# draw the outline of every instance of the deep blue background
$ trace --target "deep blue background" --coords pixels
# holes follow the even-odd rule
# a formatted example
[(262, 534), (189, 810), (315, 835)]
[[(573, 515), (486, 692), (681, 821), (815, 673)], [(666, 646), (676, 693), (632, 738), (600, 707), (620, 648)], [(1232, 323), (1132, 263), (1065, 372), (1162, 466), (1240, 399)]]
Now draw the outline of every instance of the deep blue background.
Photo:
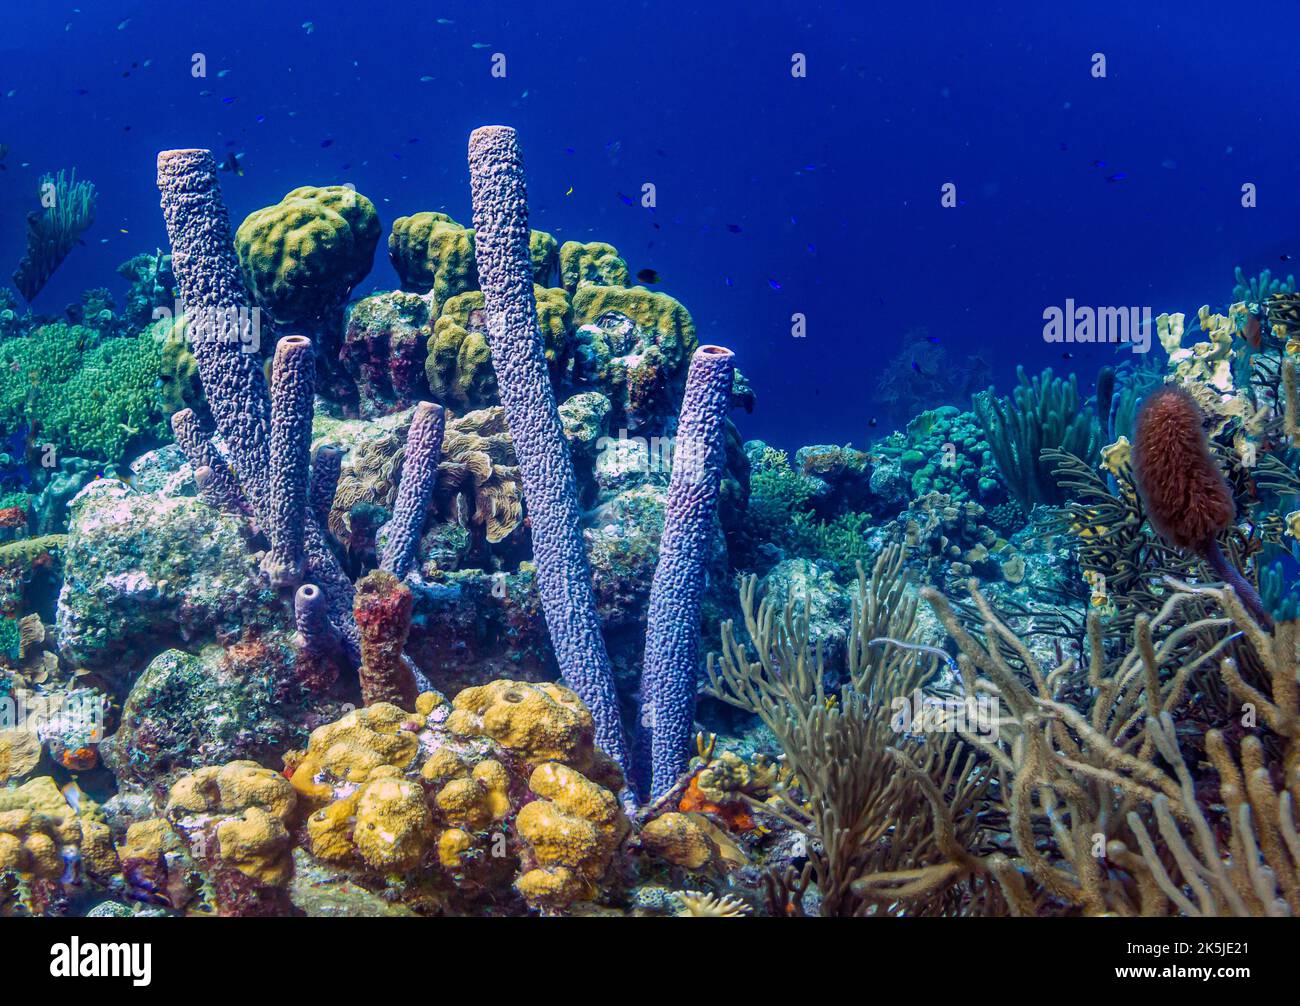
[[(966, 3), (524, 4), (497, 2), (187, 2), (11, 3), (0, 30), (0, 141), (10, 147), (0, 179), (0, 261), (5, 277), (22, 254), (23, 227), (41, 172), (74, 166), (100, 188), (99, 220), (35, 305), (53, 314), (88, 285), (125, 289), (113, 269), (130, 255), (166, 242), (153, 179), (158, 149), (194, 145), (245, 154), (246, 177), (222, 176), (234, 223), (298, 185), (352, 182), (377, 204), (386, 229), (396, 215), (437, 208), (470, 222), (465, 142), (473, 126), (498, 121), (519, 127), (527, 160), (534, 225), (559, 237), (613, 242), (635, 270), (651, 267), (694, 314), (702, 338), (733, 346), (760, 399), (741, 431), (782, 444), (871, 439), (875, 377), (908, 328), (924, 323), (955, 356), (977, 351), (991, 360), (1005, 389), (1017, 363), (1077, 368), (1085, 386), (1113, 350), (1078, 351), (1069, 363), (1042, 341), (1042, 309), (1065, 301), (1188, 311), (1229, 298), (1233, 266), (1290, 272), (1300, 201), (1294, 138), (1300, 95), (1296, 3)], [(397, 285), (382, 243), (363, 292)], [(658, 186), (658, 213), (623, 203), (647, 180)], [(940, 185), (955, 181), (963, 206), (940, 209)], [(1258, 184), (1259, 209), (1240, 208), (1240, 186)], [(789, 336), (794, 311), (809, 317), (806, 341)], [(807, 53), (808, 78), (790, 77), (793, 51)], [(207, 54), (208, 78), (191, 78), (191, 53)], [(1108, 78), (1090, 77), (1090, 55), (1107, 54)], [(491, 53), (506, 53), (507, 79), (490, 77)]]

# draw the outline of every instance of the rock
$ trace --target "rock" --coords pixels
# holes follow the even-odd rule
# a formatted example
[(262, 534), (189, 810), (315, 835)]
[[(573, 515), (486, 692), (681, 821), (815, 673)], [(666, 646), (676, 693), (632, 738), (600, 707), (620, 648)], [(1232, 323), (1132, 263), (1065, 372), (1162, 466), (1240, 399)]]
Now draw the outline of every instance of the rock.
[(268, 587), (245, 536), (246, 524), (193, 498), (140, 493), (115, 480), (101, 480), (89, 486), (74, 499), (65, 559), (65, 579), (59, 598), (56, 621), (59, 646), (67, 660), (122, 680), (160, 651), (179, 642), (194, 646), (280, 623), (285, 616), (274, 592)]

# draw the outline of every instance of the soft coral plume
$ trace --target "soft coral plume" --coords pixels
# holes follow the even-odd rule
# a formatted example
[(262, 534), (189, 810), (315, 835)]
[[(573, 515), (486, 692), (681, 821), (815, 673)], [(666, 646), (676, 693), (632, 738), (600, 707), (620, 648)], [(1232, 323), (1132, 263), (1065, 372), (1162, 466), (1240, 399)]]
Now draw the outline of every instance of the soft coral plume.
[(1225, 558), (1216, 538), (1235, 521), (1236, 512), (1229, 485), (1210, 452), (1202, 427), (1202, 413), (1192, 397), (1180, 386), (1167, 384), (1153, 391), (1144, 402), (1137, 419), (1133, 449), (1133, 471), (1152, 526), (1166, 541), (1181, 549), (1199, 554), (1236, 593), (1263, 625), (1272, 624), (1255, 590)]

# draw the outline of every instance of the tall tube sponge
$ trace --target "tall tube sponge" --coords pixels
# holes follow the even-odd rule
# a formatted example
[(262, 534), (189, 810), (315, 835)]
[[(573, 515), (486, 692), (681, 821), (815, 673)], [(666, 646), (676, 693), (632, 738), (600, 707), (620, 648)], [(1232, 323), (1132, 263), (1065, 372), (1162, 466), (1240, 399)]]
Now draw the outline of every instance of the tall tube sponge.
[(687, 766), (696, 699), (700, 612), (706, 581), (706, 566), (725, 458), (725, 426), (734, 372), (734, 353), (720, 346), (701, 346), (691, 358), (674, 444), (673, 461), (658, 561), (651, 587), (642, 681), (642, 691), (650, 733), (652, 799), (657, 799), (671, 789)]
[(436, 481), (445, 427), (445, 414), (443, 408), (435, 403), (421, 402), (415, 408), (406, 441), (401, 475), (392, 518), (387, 530), (387, 539), (380, 560), (380, 568), (403, 578), (415, 563), (421, 534)]
[(315, 357), (311, 341), (299, 334), (281, 338), (277, 344), (272, 367), (271, 402), (270, 492), (271, 522), (267, 529), (271, 539), (271, 547), (262, 567), (275, 587), (298, 586), (303, 566), (303, 542), (311, 469), (310, 450), (314, 407)]
[[(172, 268), (186, 313), (189, 342), (216, 427), (227, 447), (239, 486), (261, 528), (274, 526), (270, 476), (271, 400), (256, 343), (261, 336), (259, 316), (250, 307), (233, 246), (228, 214), (221, 196), (215, 160), (207, 149), (181, 149), (159, 153), (157, 181), (172, 254)], [(353, 589), (315, 519), (310, 516), (303, 523), (303, 579), (318, 585), (325, 596), (330, 620), (340, 631), (346, 655), (354, 665), (360, 660), (359, 639), (352, 613)]]
[(528, 207), (522, 161), (514, 129), (503, 126), (484, 126), (473, 131), (468, 142), (477, 268), (488, 321), (488, 339), (500, 397), (520, 465), (524, 495), (528, 506), (539, 596), (561, 675), (592, 712), (598, 746), (628, 771), (629, 763), (612, 671), (602, 636), (582, 534), (576, 481), (550, 382), (537, 321), (529, 243)]

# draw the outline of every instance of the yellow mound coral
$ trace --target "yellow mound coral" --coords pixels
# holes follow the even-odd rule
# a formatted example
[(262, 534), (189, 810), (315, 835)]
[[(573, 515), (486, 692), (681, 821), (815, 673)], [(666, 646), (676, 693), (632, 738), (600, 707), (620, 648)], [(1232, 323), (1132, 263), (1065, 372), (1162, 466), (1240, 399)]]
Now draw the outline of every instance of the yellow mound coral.
[(251, 761), (234, 761), (221, 766), (204, 767), (178, 779), (169, 792), (166, 807), (166, 818), (183, 837), (195, 857), (219, 867), (230, 868), (259, 885), (275, 888), (286, 884), (292, 875), (291, 842), (287, 827), (296, 805), (296, 793), (282, 775)]
[(399, 217), (394, 221), (388, 241), (390, 259), (401, 280), (403, 289), (424, 293), (432, 292), (436, 305), (441, 306), (452, 296), (477, 288), (477, 276), (474, 258), (474, 233), (445, 214), (437, 212), (420, 212), (407, 217)]
[(617, 769), (594, 745), (594, 724), (591, 716), (576, 694), (565, 686), (553, 683), (535, 684), (502, 680), (463, 690), (454, 698), (447, 726), (453, 734), (461, 736), (486, 736), (507, 749), (526, 764), (535, 765), (549, 761), (563, 762), (614, 790), (621, 787)]
[(307, 750), (291, 756), (291, 786), (302, 796), (313, 802), (331, 801), (336, 795), (335, 787), (343, 783), (355, 786), (366, 782), (377, 769), (385, 766), (400, 770), (408, 766), (419, 752), (419, 742), (410, 728), (422, 722), (418, 715), (405, 712), (389, 702), (377, 704), (351, 711), (333, 723), (323, 725), (311, 733)]
[(596, 285), (625, 287), (629, 281), (628, 267), (613, 246), (602, 242), (582, 243), (569, 240), (561, 246), (559, 254), (562, 283), (565, 289), (572, 293), (585, 286)]
[(64, 858), (65, 849), (79, 858), (89, 874), (104, 879), (116, 870), (116, 857), (107, 825), (100, 819), (98, 806), (88, 800), (78, 801), (78, 810), (71, 806), (52, 778), (43, 775), (15, 788), (0, 790), (0, 872), (10, 871), (40, 880), (58, 880), (68, 868)]
[(280, 322), (304, 322), (318, 320), (345, 302), (351, 289), (369, 273), (381, 229), (375, 206), (349, 186), (302, 187), (292, 190), (277, 204), (253, 212), (241, 223), (234, 240), (243, 274), (260, 307)]
[(694, 870), (705, 868), (720, 858), (721, 852), (716, 841), (717, 831), (701, 814), (669, 812), (653, 819), (644, 826), (639, 836), (642, 847), (652, 855), (675, 865)]
[[(483, 293), (473, 290), (452, 296), (443, 303), (427, 345), (426, 376), (434, 396), (443, 403), (455, 407), (477, 408), (497, 403), (497, 385), (487, 338), (487, 322)], [(569, 356), (572, 327), (572, 312), (568, 294), (564, 289), (534, 286), (539, 326), (543, 338), (544, 352), (553, 380), (562, 376)]]
[(525, 871), (516, 882), (516, 889), (531, 903), (554, 908), (591, 893), (594, 883), (608, 871), (614, 853), (630, 828), (613, 794), (568, 766), (550, 761), (535, 768), (529, 780), (529, 788), (540, 798), (523, 806), (516, 819), (516, 828), (527, 846), (532, 868)]

